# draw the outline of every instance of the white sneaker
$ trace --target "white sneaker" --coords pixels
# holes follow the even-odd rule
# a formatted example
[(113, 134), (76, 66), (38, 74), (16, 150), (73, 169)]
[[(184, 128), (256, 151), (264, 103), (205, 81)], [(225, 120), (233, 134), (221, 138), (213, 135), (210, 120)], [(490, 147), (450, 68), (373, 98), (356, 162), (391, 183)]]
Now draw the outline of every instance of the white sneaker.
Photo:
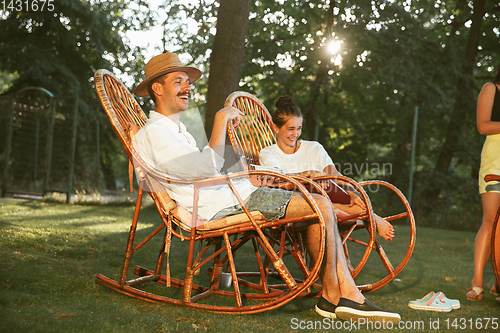
[(461, 305), (460, 306), (460, 301), (456, 299), (448, 299), (443, 292), (439, 291), (436, 295), (440, 300), (444, 300), (446, 299), (450, 301), (451, 305), (453, 310), (460, 309)]
[(438, 299), (437, 294), (432, 291), (421, 299), (418, 299), (414, 301), (410, 301), (408, 304), (409, 307), (413, 309), (430, 311), (445, 312), (450, 312), (452, 309), (452, 305), (449, 299), (443, 297), (443, 299)]

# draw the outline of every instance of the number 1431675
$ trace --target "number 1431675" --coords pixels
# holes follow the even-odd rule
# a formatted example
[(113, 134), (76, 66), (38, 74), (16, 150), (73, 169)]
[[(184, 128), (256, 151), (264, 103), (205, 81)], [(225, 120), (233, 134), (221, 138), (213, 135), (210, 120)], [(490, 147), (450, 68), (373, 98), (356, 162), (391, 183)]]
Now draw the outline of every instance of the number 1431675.
[(446, 329), (465, 330), (498, 330), (499, 326), (498, 318), (479, 318), (475, 319), (469, 318), (470, 319), (462, 318), (458, 318), (452, 319), (448, 318), (443, 321), (445, 321)]
[(10, 12), (14, 11), (18, 12), (25, 11), (42, 11), (46, 10), (50, 11), (54, 11), (55, 7), (54, 6), (54, 0), (0, 0), (0, 8), (5, 12)]

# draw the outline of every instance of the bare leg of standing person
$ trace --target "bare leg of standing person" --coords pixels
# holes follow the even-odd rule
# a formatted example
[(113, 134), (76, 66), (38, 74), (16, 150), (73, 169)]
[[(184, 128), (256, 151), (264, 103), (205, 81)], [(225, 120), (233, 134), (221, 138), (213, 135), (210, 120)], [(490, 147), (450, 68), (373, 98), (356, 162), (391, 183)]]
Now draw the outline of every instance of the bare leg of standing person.
[(484, 281), (483, 276), (485, 267), (491, 254), (491, 244), (492, 230), (497, 211), (500, 206), (500, 193), (492, 192), (482, 193), (481, 195), (483, 210), (483, 217), (481, 226), (478, 231), (475, 241), (474, 262), (474, 274), (470, 289), (466, 296), (471, 300), (481, 300), (483, 296), (482, 294)]

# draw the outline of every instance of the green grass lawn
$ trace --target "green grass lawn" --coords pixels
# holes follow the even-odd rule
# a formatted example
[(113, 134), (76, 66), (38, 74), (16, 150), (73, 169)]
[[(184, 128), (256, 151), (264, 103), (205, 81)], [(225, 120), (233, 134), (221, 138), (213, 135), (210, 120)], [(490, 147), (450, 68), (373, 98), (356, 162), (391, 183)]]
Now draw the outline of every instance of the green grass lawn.
[[(167, 304), (153, 304), (131, 298), (104, 288), (93, 282), (98, 272), (114, 279), (119, 277), (126, 240), (133, 212), (133, 206), (96, 206), (74, 205), (33, 201), (5, 200), (0, 205), (0, 331), (11, 332), (64, 332), (68, 331), (89, 332), (173, 332), (177, 331), (250, 332), (266, 331), (277, 332), (291, 332), (321, 324), (323, 328), (309, 331), (334, 331), (313, 310), (316, 300), (308, 298), (295, 299), (278, 309), (254, 315), (230, 315), (213, 313)], [(375, 304), (400, 313), (407, 329), (397, 329), (403, 332), (493, 331), (491, 324), (485, 329), (487, 318), (497, 318), (496, 322), (500, 327), (500, 304), (486, 291), (482, 302), (466, 301), (465, 294), (472, 278), (474, 233), (418, 227), (415, 250), (408, 264), (396, 279), (380, 289), (365, 295)], [(431, 290), (444, 292), (447, 296), (461, 300), (462, 308), (446, 314), (412, 310), (407, 307), (407, 301), (422, 297)], [(153, 205), (148, 203), (141, 212), (138, 235), (146, 235), (161, 222)], [(150, 250), (146, 248), (143, 255), (138, 253), (135, 259), (149, 267), (153, 267), (157, 248)], [(399, 253), (397, 235), (407, 234), (407, 227), (397, 225), (394, 244), (382, 243), (385, 248)], [(187, 255), (183, 243), (175, 242), (172, 248), (172, 262)], [(485, 273), (485, 289), (489, 290), (495, 278), (489, 263)], [(364, 269), (357, 280), (376, 278), (376, 269), (369, 267)], [(353, 331), (366, 332), (385, 331), (377, 328), (351, 327)], [(339, 331), (348, 331), (345, 325)]]

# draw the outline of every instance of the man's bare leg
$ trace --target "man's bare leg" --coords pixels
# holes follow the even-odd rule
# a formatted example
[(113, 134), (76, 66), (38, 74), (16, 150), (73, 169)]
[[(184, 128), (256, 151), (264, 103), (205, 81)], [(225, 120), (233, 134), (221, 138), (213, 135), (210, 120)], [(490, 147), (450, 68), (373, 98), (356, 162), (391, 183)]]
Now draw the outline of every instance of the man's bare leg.
[[(312, 194), (325, 221), (326, 246), (320, 274), (320, 278), (322, 282), (323, 290), (322, 294), (325, 299), (334, 304), (338, 303), (341, 296), (359, 302), (363, 302), (364, 297), (356, 286), (349, 272), (337, 227), (336, 220), (332, 204), (328, 199), (320, 195)], [(293, 217), (303, 215), (308, 213), (312, 213), (312, 209), (300, 193), (295, 192), (288, 206), (286, 212), (286, 217)], [(309, 249), (314, 260), (318, 258), (319, 244), (319, 224), (313, 224), (308, 227), (307, 234)]]
[[(325, 250), (320, 275), (322, 283), (322, 297), (316, 307), (317, 313), (325, 317), (336, 318), (338, 317), (345, 320), (364, 318), (371, 321), (389, 321), (396, 323), (401, 320), (400, 316), (396, 313), (381, 309), (365, 299), (356, 286), (350, 274), (339, 234), (333, 207), (329, 199), (322, 196), (313, 194), (314, 199), (325, 221)], [(300, 193), (295, 192), (289, 203), (286, 212), (286, 217), (294, 217), (306, 214), (312, 213), (312, 209)], [(315, 261), (318, 257), (319, 247), (319, 224), (313, 224), (308, 227), (308, 247)]]

